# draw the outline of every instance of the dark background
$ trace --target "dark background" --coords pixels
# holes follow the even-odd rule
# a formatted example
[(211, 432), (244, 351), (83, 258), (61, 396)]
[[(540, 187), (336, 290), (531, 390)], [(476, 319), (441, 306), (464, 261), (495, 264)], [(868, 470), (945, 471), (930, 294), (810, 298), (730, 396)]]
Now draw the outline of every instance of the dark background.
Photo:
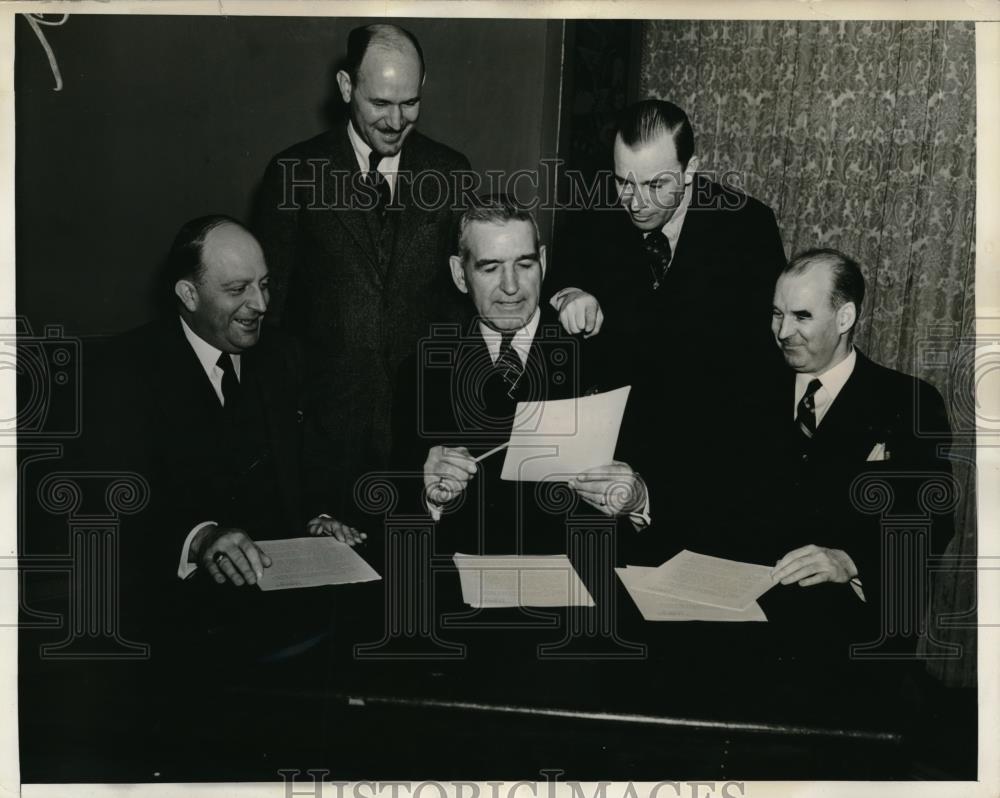
[[(331, 109), (340, 105), (333, 78), (350, 29), (371, 20), (348, 18), (300, 18), (71, 15), (63, 26), (43, 28), (61, 70), (65, 86), (58, 93), (43, 50), (23, 17), (16, 19), (15, 111), (16, 121), (17, 308), (37, 331), (45, 324), (63, 324), (67, 335), (113, 334), (146, 322), (155, 310), (150, 292), (155, 271), (182, 221), (215, 211), (246, 219), (253, 194), (270, 156), (331, 126)], [(419, 126), (424, 133), (468, 155), (476, 171), (538, 169), (538, 159), (556, 153), (562, 21), (526, 20), (401, 20), (420, 39), (428, 68)], [(551, 230), (551, 216), (542, 214), (543, 237)]]

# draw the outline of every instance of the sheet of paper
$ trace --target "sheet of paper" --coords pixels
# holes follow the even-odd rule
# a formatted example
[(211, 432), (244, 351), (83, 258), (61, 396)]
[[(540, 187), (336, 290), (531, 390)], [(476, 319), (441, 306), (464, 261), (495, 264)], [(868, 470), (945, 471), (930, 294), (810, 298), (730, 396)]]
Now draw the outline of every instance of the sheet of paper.
[(519, 402), (516, 408), (510, 442), (506, 452), (501, 479), (513, 481), (565, 481), (580, 471), (612, 462), (630, 387), (626, 386), (612, 391), (571, 399), (542, 402)]
[(331, 537), (321, 536), (263, 541), (258, 541), (257, 545), (272, 559), (272, 565), (264, 570), (264, 577), (257, 583), (263, 591), (374, 581), (381, 579), (380, 575), (348, 545)]
[(766, 616), (756, 601), (752, 602), (745, 610), (732, 610), (689, 601), (642, 589), (636, 585), (644, 577), (649, 575), (656, 568), (635, 566), (614, 569), (645, 620), (650, 621), (708, 621), (731, 622), (767, 622)]
[(464, 602), (475, 608), (594, 606), (593, 599), (566, 555), (540, 556), (480, 556), (455, 553), (453, 559), (459, 574)]
[(728, 609), (743, 610), (773, 586), (770, 567), (713, 557), (684, 550), (677, 555), (638, 579), (635, 585), (642, 589), (686, 600)]

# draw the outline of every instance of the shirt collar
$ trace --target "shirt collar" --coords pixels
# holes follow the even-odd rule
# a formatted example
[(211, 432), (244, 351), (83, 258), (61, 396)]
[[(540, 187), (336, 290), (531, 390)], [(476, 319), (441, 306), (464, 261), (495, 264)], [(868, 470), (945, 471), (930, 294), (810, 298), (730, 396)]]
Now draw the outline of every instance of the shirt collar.
[(692, 195), (694, 178), (692, 182), (685, 185), (685, 188), (681, 200), (671, 217), (663, 226), (661, 230), (664, 236), (668, 239), (672, 251), (676, 249), (686, 214), (689, 207)]
[[(366, 174), (369, 170), (369, 156), (371, 152), (371, 148), (360, 136), (355, 129), (352, 122), (348, 121), (347, 126), (349, 139), (355, 154), (360, 170)], [(382, 158), (378, 166), (378, 172), (388, 176), (394, 176), (398, 170), (401, 151), (392, 156)]]
[(795, 384), (795, 399), (796, 405), (804, 394), (809, 383), (814, 379), (819, 379), (822, 384), (822, 390), (826, 391), (828, 403), (832, 403), (840, 392), (852, 374), (856, 363), (856, 351), (852, 346), (851, 351), (843, 360), (825, 372), (817, 374), (811, 373), (797, 373)]
[[(205, 373), (211, 379), (214, 369), (218, 369), (217, 362), (222, 352), (196, 334), (189, 326), (183, 318), (179, 317), (185, 337), (194, 351)], [(230, 354), (238, 379), (240, 375), (241, 361), (239, 354)]]
[[(540, 313), (538, 307), (527, 323), (515, 332), (512, 342), (512, 347), (517, 353), (523, 365), (526, 364), (532, 342), (540, 321)], [(480, 321), (479, 328), (494, 364), (495, 364), (499, 356), (502, 337), (501, 333)]]

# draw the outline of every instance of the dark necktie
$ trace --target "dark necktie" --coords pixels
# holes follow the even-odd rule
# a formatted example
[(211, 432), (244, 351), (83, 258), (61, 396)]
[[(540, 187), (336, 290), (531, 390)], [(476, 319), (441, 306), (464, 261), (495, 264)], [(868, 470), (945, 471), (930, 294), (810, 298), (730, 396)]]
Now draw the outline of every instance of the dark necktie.
[(373, 150), (369, 154), (369, 170), (366, 176), (369, 185), (373, 187), (377, 193), (377, 201), (374, 209), (378, 215), (379, 221), (384, 221), (386, 209), (391, 202), (391, 190), (387, 179), (377, 168), (382, 159), (382, 155)]
[(217, 361), (217, 365), (223, 372), (222, 384), (221, 384), (224, 408), (228, 412), (232, 412), (238, 399), (239, 391), (239, 381), (236, 375), (234, 364), (230, 354), (223, 352), (219, 357)]
[(499, 354), (496, 365), (508, 387), (508, 396), (512, 396), (515, 387), (524, 370), (520, 357), (513, 348), (512, 344), (514, 332), (502, 333)]
[(809, 382), (805, 393), (797, 406), (796, 422), (801, 432), (807, 439), (811, 439), (815, 434), (817, 425), (815, 410), (815, 394), (822, 386), (820, 379), (814, 379)]
[(642, 244), (653, 279), (653, 286), (654, 290), (659, 287), (666, 274), (671, 262), (672, 252), (669, 241), (661, 229), (650, 233), (643, 238)]

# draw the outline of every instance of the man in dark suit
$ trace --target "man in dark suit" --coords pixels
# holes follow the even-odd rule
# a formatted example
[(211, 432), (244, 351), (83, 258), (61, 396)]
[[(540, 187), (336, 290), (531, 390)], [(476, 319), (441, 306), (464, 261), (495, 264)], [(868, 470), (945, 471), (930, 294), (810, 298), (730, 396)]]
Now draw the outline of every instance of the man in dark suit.
[[(466, 157), (416, 131), (425, 71), (421, 46), (412, 34), (394, 25), (376, 24), (353, 29), (348, 39), (346, 62), (337, 77), (340, 94), (349, 109), (349, 122), (277, 154), (266, 169), (259, 195), (254, 229), (260, 239), (274, 278), (275, 316), (317, 353), (316, 389), (321, 422), (332, 448), (341, 453), (329, 478), (342, 486), (346, 504), (355, 478), (367, 470), (384, 468), (391, 445), (390, 405), (394, 378), (400, 364), (432, 322), (457, 318), (460, 311), (446, 273), (453, 237), (453, 215), (476, 180)], [(556, 299), (567, 326), (594, 332), (597, 310), (593, 298), (569, 291)]]
[[(771, 465), (758, 471), (763, 481), (755, 489), (768, 505), (763, 511), (772, 532), (763, 535), (777, 561), (774, 577), (781, 585), (808, 588), (806, 595), (793, 588), (773, 590), (775, 602), (808, 613), (810, 593), (824, 591), (823, 603), (870, 610), (879, 606), (887, 562), (879, 515), (868, 504), (884, 484), (893, 514), (928, 518), (931, 533), (926, 552), (941, 553), (953, 534), (950, 510), (926, 506), (925, 492), (929, 487), (945, 495), (953, 490), (945, 451), (950, 442), (950, 429), (944, 404), (938, 391), (926, 382), (873, 363), (853, 346), (853, 339), (864, 296), (864, 279), (857, 263), (839, 251), (818, 248), (796, 256), (779, 277), (774, 293), (772, 331), (791, 372), (776, 382), (761, 438), (753, 448)], [(923, 573), (891, 574), (888, 588), (894, 591), (919, 589)], [(865, 479), (878, 482), (863, 488)]]
[[(580, 284), (599, 299), (606, 319), (602, 337), (619, 352), (625, 379), (635, 384), (646, 380), (662, 391), (676, 391), (677, 384), (704, 372), (705, 363), (733, 349), (732, 330), (740, 330), (740, 356), (726, 363), (725, 368), (759, 375), (762, 365), (778, 363), (765, 327), (774, 281), (786, 260), (772, 209), (739, 190), (730, 180), (719, 184), (700, 171), (692, 128), (685, 112), (670, 102), (647, 99), (627, 108), (620, 119), (614, 142), (614, 176), (620, 209), (599, 208), (587, 216), (586, 233), (574, 237), (575, 261), (581, 265)], [(657, 361), (669, 365), (666, 369), (650, 368), (649, 347), (656, 349)], [(696, 391), (695, 404), (703, 404), (712, 392)]]
[[(440, 551), (478, 553), (540, 553), (565, 551), (566, 491), (551, 484), (500, 480), (504, 453), (493, 454), (477, 463), (475, 458), (509, 439), (518, 402), (564, 399), (589, 393), (600, 387), (584, 362), (586, 343), (567, 335), (550, 307), (538, 304), (547, 259), (532, 216), (501, 199), (465, 211), (459, 225), (459, 253), (449, 260), (453, 284), (470, 299), (476, 315), (471, 324), (452, 327), (423, 342), (416, 356), (408, 358), (401, 368), (395, 408), (395, 465), (406, 473), (422, 473), (426, 507), (440, 524), (436, 546)], [(648, 524), (648, 505), (644, 483), (627, 463), (616, 461), (567, 478), (571, 489), (601, 514), (634, 518), (636, 524)]]
[(167, 260), (167, 278), (175, 296), (176, 311), (110, 342), (98, 360), (88, 361), (87, 380), (93, 394), (84, 410), (85, 434), (91, 444), (86, 468), (106, 472), (131, 471), (149, 483), (150, 503), (140, 515), (122, 519), (120, 537), (122, 619), (130, 638), (152, 644), (149, 662), (136, 663), (133, 729), (143, 753), (169, 760), (203, 755), (204, 737), (189, 728), (192, 703), (214, 702), (213, 735), (244, 752), (271, 739), (245, 716), (260, 709), (255, 699), (242, 711), (247, 696), (271, 687), (268, 665), (298, 667), (323, 651), (321, 644), (333, 626), (334, 601), (325, 590), (264, 592), (254, 588), (272, 563), (256, 541), (327, 533), (353, 545), (364, 536), (322, 514), (329, 503), (313, 462), (335, 454), (314, 447), (302, 390), (307, 368), (295, 344), (277, 330), (261, 330), (268, 306), (269, 278), (262, 251), (253, 236), (233, 218), (212, 215), (187, 222), (177, 234)]
[(149, 521), (154, 527), (128, 544), (143, 551), (128, 561), (145, 565), (141, 578), (161, 588), (167, 579), (187, 578), (201, 568), (218, 584), (255, 585), (270, 563), (253, 538), (294, 536), (303, 532), (336, 534), (342, 541), (359, 542), (362, 534), (320, 514), (326, 499), (307, 466), (303, 435), (302, 385), (305, 371), (299, 351), (287, 337), (261, 328), (268, 304), (269, 278), (262, 251), (253, 236), (233, 218), (210, 215), (185, 223), (174, 240), (167, 266), (177, 301), (177, 312), (127, 334), (111, 344), (103, 361), (108, 369), (96, 382), (116, 389), (102, 392), (102, 415), (107, 415), (100, 456), (108, 463), (127, 463), (150, 481), (153, 498)]
[(703, 513), (715, 503), (715, 483), (725, 463), (734, 404), (739, 404), (741, 420), (754, 417), (761, 402), (758, 389), (767, 374), (779, 372), (781, 364), (766, 329), (774, 282), (786, 259), (772, 209), (739, 190), (731, 181), (716, 182), (700, 171), (692, 127), (684, 111), (670, 102), (648, 99), (629, 106), (621, 115), (614, 142), (614, 175), (618, 207), (599, 207), (583, 217), (587, 223), (567, 242), (580, 272), (569, 280), (598, 297), (605, 316), (604, 328), (595, 342), (603, 360), (617, 367), (613, 382), (633, 385), (632, 439), (646, 441), (648, 451), (639, 453), (637, 461), (651, 489), (668, 491), (667, 502), (657, 501), (657, 516), (675, 537), (682, 533), (692, 546), (699, 544)]

